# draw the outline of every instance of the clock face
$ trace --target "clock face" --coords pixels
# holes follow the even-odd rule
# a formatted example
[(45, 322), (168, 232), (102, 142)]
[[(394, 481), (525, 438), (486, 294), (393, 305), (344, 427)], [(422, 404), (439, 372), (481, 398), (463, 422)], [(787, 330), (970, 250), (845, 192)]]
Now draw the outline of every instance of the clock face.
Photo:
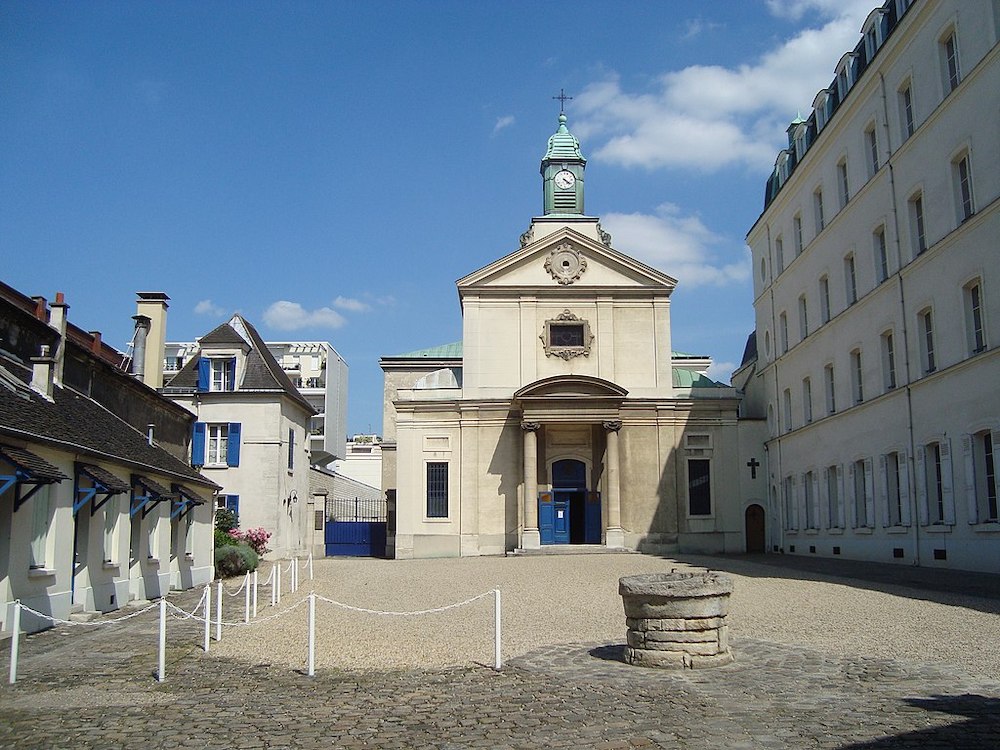
[(560, 189), (567, 190), (574, 186), (576, 179), (574, 174), (567, 170), (561, 170), (555, 175), (554, 180), (555, 185)]

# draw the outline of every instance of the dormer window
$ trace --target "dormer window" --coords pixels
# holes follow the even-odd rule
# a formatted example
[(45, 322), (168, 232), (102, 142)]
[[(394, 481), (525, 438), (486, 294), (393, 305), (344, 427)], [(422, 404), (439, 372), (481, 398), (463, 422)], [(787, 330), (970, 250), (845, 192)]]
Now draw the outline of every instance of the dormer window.
[(796, 158), (797, 161), (801, 161), (807, 149), (806, 137), (807, 129), (804, 123), (797, 127), (794, 133), (794, 142)]
[(837, 74), (836, 78), (839, 97), (841, 102), (844, 100), (848, 92), (855, 83), (854, 76), (854, 62), (857, 55), (853, 52), (849, 52), (844, 55), (837, 67)]
[(864, 23), (862, 32), (864, 37), (866, 58), (869, 62), (873, 59), (876, 53), (884, 41), (882, 25), (885, 12), (882, 8), (876, 8), (869, 15)]
[(825, 126), (829, 119), (829, 90), (824, 89), (818, 93), (814, 100), (813, 105), (816, 121), (817, 132), (821, 131)]
[(202, 356), (198, 363), (198, 390), (216, 392), (234, 391), (236, 382), (236, 357), (208, 357)]

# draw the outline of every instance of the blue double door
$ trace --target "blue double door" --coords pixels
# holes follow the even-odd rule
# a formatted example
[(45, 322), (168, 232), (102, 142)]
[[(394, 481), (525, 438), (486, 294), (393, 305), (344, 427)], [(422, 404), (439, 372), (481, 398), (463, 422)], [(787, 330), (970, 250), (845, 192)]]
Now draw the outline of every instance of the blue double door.
[(568, 459), (554, 462), (552, 469), (552, 489), (538, 494), (540, 540), (542, 544), (599, 544), (601, 540), (601, 510), (600, 493), (587, 489), (585, 464), (581, 461)]

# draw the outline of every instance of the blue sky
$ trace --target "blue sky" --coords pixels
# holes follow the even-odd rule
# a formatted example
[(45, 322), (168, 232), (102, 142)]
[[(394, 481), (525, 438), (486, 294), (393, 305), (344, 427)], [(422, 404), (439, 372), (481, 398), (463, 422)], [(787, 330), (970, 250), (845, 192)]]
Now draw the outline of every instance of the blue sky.
[(462, 319), (453, 281), (514, 250), (531, 217), (542, 212), (539, 162), (560, 110), (552, 97), (565, 87), (570, 127), (587, 157), (587, 207), (613, 235), (615, 247), (679, 279), (672, 306), (674, 348), (715, 358), (714, 377), (727, 380), (753, 327), (752, 288), (744, 236), (761, 211), (764, 183), (790, 122), (832, 78), (838, 58), (856, 43), (865, 17), (877, 0), (598, 2), (36, 2), (8, 1), (0, 5), (0, 249), (4, 281), (31, 296), (65, 291), (72, 321), (122, 349), (131, 337), (134, 291), (165, 291), (172, 299), (167, 328), (170, 340), (193, 340), (239, 310), (270, 340), (328, 339), (350, 364), (349, 432), (380, 431), (383, 387), (377, 358), (460, 339)]

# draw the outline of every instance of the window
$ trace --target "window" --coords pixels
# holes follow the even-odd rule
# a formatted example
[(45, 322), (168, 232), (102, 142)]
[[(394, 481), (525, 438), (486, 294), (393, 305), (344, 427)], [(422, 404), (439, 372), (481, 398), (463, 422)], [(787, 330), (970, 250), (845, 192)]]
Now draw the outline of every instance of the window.
[(847, 163), (846, 159), (842, 159), (837, 165), (838, 182), (840, 203), (841, 210), (846, 206), (850, 199), (848, 178)]
[(864, 398), (863, 383), (863, 376), (862, 355), (860, 349), (855, 349), (850, 353), (851, 365), (851, 370), (852, 392), (855, 404), (859, 404), (863, 402)]
[(793, 235), (795, 256), (798, 257), (801, 253), (803, 249), (802, 221), (800, 214), (796, 214), (793, 218)]
[(909, 524), (905, 473), (906, 469), (905, 460), (901, 460), (901, 454), (897, 452), (891, 452), (879, 458), (882, 472), (884, 503), (884, 520), (886, 526), (900, 526)]
[(933, 315), (932, 310), (928, 308), (918, 314), (921, 362), (923, 373), (928, 374), (933, 373), (936, 369), (936, 365), (934, 347), (933, 324)]
[(710, 466), (710, 459), (688, 459), (688, 481), (689, 515), (694, 516), (700, 516), (711, 515)]
[(958, 217), (960, 222), (969, 219), (975, 212), (971, 168), (968, 152), (953, 163), (956, 193), (956, 202), (958, 206)]
[(102, 562), (107, 563), (113, 563), (117, 562), (118, 527), (120, 515), (120, 499), (118, 494), (109, 497), (104, 504), (103, 547), (103, 555)]
[(781, 236), (778, 236), (775, 240), (775, 260), (777, 267), (777, 272), (780, 274), (784, 269), (785, 264), (784, 264), (783, 241)]
[(851, 464), (851, 484), (853, 495), (854, 527), (869, 528), (873, 526), (873, 497), (871, 459), (860, 459)]
[(807, 377), (803, 379), (802, 390), (803, 388), (803, 399), (804, 421), (806, 424), (811, 423), (813, 419), (812, 404), (811, 379)]
[(836, 411), (835, 386), (835, 376), (833, 364), (829, 364), (824, 367), (825, 383), (825, 398), (827, 414), (832, 416)]
[(840, 470), (838, 466), (829, 466), (824, 471), (827, 500), (828, 528), (843, 528), (843, 508), (840, 495)]
[(911, 84), (908, 80), (898, 92), (900, 116), (902, 135), (902, 140), (906, 140), (913, 134), (915, 129), (914, 122)]
[(800, 329), (800, 339), (805, 339), (808, 335), (809, 331), (808, 322), (808, 312), (807, 301), (805, 295), (801, 295), (798, 300), (799, 319)]
[(230, 391), (234, 390), (234, 384), (235, 359), (211, 359), (211, 391)]
[(830, 321), (831, 315), (829, 281), (828, 277), (824, 275), (819, 281), (821, 312), (821, 323), (825, 324)]
[(882, 283), (887, 280), (889, 273), (888, 258), (885, 234), (885, 227), (881, 225), (873, 234), (873, 244), (876, 276), (878, 283)]
[(822, 189), (817, 189), (814, 193), (814, 205), (816, 232), (817, 235), (825, 228), (825, 221)]
[(935, 524), (954, 524), (954, 516), (951, 457), (947, 441), (930, 443), (918, 449), (916, 473), (918, 484), (918, 498), (920, 502), (921, 522)]
[(873, 122), (865, 131), (865, 141), (868, 158), (868, 177), (873, 178), (880, 168), (877, 136), (875, 124)]
[(294, 469), (295, 436), (294, 430), (295, 429), (289, 428), (288, 433), (288, 456), (287, 467), (289, 471)]
[(781, 352), (784, 353), (788, 351), (789, 343), (788, 330), (787, 315), (785, 312), (781, 312), (779, 316), (779, 329)]
[(982, 303), (982, 293), (980, 281), (978, 279), (964, 286), (963, 291), (968, 350), (973, 355), (985, 351), (987, 347), (983, 318)]
[(32, 533), (30, 543), (30, 569), (44, 569), (50, 561), (48, 546), (51, 525), (50, 518), (51, 512), (50, 485), (42, 485), (32, 496), (29, 502), (32, 510)]
[(857, 302), (857, 284), (854, 254), (850, 254), (844, 258), (845, 287), (846, 293), (846, 301), (848, 306)]
[(985, 430), (972, 435), (963, 436), (967, 479), (967, 493), (970, 497), (970, 522), (1000, 522), (998, 511), (998, 480), (996, 468), (1000, 462), (1000, 431)]
[(448, 462), (427, 462), (426, 467), (426, 513), (428, 518), (448, 518)]
[(883, 333), (881, 337), (881, 341), (884, 389), (887, 391), (897, 388), (895, 356), (893, 332), (891, 330)]
[(924, 222), (924, 214), (922, 198), (922, 193), (918, 192), (908, 200), (910, 224), (911, 243), (914, 256), (921, 254), (927, 249)]
[(783, 487), (783, 491), (785, 507), (785, 526), (786, 530), (798, 530), (798, 509), (794, 493), (794, 481), (793, 477), (789, 476), (784, 479)]
[(193, 511), (189, 511), (184, 517), (185, 527), (185, 539), (184, 552), (186, 557), (192, 557), (194, 553), (194, 538), (195, 534), (194, 529), (194, 515)]
[(804, 521), (805, 520), (805, 529), (818, 529), (816, 509), (816, 502), (814, 482), (814, 474), (810, 471), (803, 476)]
[(194, 426), (194, 432), (192, 442), (192, 466), (239, 466), (241, 429), (241, 423), (229, 423), (211, 424), (198, 421)]
[(557, 356), (567, 360), (577, 356), (589, 356), (594, 337), (591, 332), (589, 322), (566, 310), (553, 319), (546, 320), (541, 338), (547, 356)]
[(550, 326), (550, 346), (557, 347), (583, 347), (583, 326), (580, 324), (560, 324)]
[(941, 43), (941, 51), (944, 70), (945, 96), (955, 89), (961, 81), (961, 73), (956, 35), (953, 30)]
[(785, 389), (783, 393), (783, 421), (785, 432), (792, 430), (791, 405), (791, 394), (789, 389)]

